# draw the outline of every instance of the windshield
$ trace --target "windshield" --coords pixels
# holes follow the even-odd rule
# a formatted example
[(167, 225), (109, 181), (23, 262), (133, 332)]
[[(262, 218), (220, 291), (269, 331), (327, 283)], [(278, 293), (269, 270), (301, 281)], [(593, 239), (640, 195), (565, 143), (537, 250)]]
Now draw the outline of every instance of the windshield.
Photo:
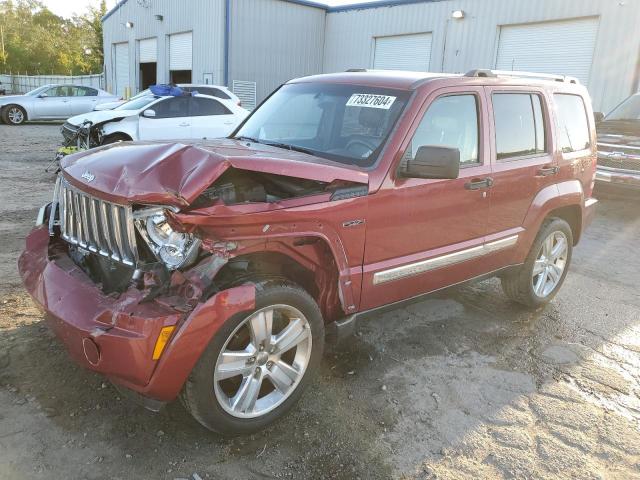
[(606, 116), (606, 120), (640, 120), (640, 94), (633, 94), (625, 100)]
[(38, 94), (51, 87), (50, 85), (44, 85), (46, 86), (42, 86), (35, 89), (26, 93), (25, 95), (33, 96)]
[(368, 167), (374, 165), (391, 130), (402, 112), (410, 93), (406, 91), (353, 85), (318, 83), (286, 84), (272, 95), (247, 121), (237, 133), (235, 138), (242, 138), (290, 149), (303, 151), (339, 162), (360, 167)]
[(133, 100), (144, 97), (151, 94), (151, 93), (149, 89), (146, 89), (131, 97), (130, 100)]
[(113, 109), (116, 110), (138, 110), (146, 106), (158, 98), (159, 97), (152, 96), (148, 96), (132, 99)]

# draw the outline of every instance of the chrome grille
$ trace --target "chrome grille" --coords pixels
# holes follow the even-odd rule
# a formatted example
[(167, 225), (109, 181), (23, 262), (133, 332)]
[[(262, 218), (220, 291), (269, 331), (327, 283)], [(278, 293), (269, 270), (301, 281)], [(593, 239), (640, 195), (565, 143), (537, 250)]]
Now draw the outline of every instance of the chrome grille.
[(131, 206), (112, 203), (92, 196), (72, 186), (60, 176), (56, 188), (56, 198), (59, 208), (59, 219), (62, 238), (66, 241), (87, 250), (129, 265), (135, 265), (137, 258), (137, 253)]
[(66, 142), (69, 142), (74, 139), (79, 129), (80, 128), (76, 126), (69, 123), (70, 122), (65, 122), (61, 128), (61, 132)]

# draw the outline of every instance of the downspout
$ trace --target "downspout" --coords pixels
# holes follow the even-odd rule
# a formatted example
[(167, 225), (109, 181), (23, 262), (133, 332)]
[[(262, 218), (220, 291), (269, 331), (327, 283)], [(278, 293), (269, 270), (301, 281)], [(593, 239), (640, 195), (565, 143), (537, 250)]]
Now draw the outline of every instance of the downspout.
[(231, 0), (225, 0), (225, 20), (224, 43), (224, 85), (229, 87), (229, 55), (230, 39), (231, 19), (230, 10)]

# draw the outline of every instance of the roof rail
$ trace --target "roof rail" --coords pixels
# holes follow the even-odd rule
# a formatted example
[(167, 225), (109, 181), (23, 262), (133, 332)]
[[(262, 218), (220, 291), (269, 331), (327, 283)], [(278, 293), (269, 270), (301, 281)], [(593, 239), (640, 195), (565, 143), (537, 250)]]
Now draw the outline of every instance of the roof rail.
[(369, 70), (365, 68), (349, 68), (351, 69), (347, 69), (346, 72), (366, 72)]
[(492, 69), (475, 69), (467, 72), (464, 76), (471, 77), (510, 77), (531, 78), (535, 78), (578, 84), (580, 83), (578, 79), (574, 77), (562, 75), (548, 74), (531, 72), (517, 71), (491, 70)]

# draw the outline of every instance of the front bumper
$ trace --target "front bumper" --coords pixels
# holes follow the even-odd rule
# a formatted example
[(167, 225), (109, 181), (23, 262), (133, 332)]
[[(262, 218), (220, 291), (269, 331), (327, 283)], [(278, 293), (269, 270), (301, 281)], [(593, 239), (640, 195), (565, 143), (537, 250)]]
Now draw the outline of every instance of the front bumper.
[[(176, 397), (201, 354), (222, 324), (234, 314), (255, 308), (255, 288), (249, 284), (225, 290), (198, 304), (192, 311), (184, 313), (169, 307), (158, 300), (143, 302), (143, 293), (133, 287), (118, 297), (103, 294), (78, 266), (66, 255), (49, 256), (49, 232), (45, 226), (38, 226), (27, 236), (25, 250), (19, 258), (18, 265), (25, 288), (45, 313), (46, 320), (76, 362), (89, 369), (103, 374), (112, 381), (147, 397), (161, 401), (171, 401)], [(161, 328), (176, 324), (176, 329), (159, 360), (152, 360), (153, 350)]]
[(640, 189), (640, 171), (633, 171), (621, 169), (609, 168), (611, 167), (598, 166), (596, 170), (596, 175), (595, 180), (600, 183), (623, 187), (627, 187)]

